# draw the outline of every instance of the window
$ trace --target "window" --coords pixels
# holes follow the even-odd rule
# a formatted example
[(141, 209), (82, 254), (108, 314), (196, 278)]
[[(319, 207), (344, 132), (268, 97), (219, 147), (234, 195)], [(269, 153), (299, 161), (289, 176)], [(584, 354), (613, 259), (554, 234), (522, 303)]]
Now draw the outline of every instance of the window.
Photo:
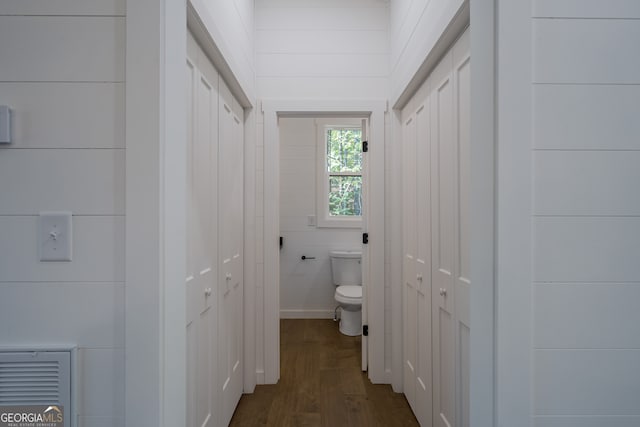
[(363, 158), (362, 153), (362, 127), (359, 119), (317, 120), (318, 134), (318, 210), (318, 227), (361, 227), (362, 211)]

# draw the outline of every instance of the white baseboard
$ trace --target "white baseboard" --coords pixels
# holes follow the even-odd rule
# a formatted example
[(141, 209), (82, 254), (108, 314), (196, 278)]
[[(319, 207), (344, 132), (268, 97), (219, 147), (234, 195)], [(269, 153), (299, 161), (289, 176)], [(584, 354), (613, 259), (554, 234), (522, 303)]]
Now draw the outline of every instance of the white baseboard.
[(334, 310), (280, 310), (280, 318), (283, 319), (333, 319), (334, 314)]
[(265, 375), (264, 370), (257, 370), (256, 373), (256, 383), (259, 385), (264, 385), (265, 383)]

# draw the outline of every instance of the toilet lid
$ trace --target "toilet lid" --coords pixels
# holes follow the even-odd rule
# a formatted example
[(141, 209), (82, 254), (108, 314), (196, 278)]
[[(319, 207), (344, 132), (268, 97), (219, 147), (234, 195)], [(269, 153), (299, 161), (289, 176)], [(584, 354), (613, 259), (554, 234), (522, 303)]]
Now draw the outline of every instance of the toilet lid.
[(340, 302), (358, 304), (360, 304), (362, 299), (362, 287), (355, 285), (343, 285), (336, 288), (335, 298)]

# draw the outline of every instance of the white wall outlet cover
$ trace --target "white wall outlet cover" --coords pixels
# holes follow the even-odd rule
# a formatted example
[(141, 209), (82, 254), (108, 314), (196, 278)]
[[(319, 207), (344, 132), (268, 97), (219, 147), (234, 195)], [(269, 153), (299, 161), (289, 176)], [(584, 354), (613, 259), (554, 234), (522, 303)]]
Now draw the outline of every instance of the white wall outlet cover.
[(41, 212), (39, 220), (39, 230), (38, 234), (39, 238), (40, 257), (40, 261), (72, 261), (72, 212)]

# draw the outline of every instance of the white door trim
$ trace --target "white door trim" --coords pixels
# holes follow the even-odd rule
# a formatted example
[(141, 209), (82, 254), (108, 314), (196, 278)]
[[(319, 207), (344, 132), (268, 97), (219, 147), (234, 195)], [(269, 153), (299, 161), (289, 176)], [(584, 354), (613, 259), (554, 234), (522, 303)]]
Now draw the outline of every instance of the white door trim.
[(470, 227), (471, 231), (470, 248), (470, 268), (473, 284), (470, 290), (470, 397), (470, 418), (472, 425), (487, 426), (497, 426), (496, 409), (496, 343), (495, 324), (496, 294), (495, 284), (496, 228), (495, 204), (496, 196), (496, 130), (496, 68), (495, 64), (496, 22), (496, 0), (474, 0), (470, 2), (471, 84), (471, 151)]
[(495, 87), (496, 195), (496, 214), (495, 231), (496, 239), (495, 332), (496, 348), (495, 353), (496, 425), (533, 426), (533, 333), (532, 324), (533, 238), (532, 208), (533, 198), (532, 168), (533, 126), (533, 95), (532, 54), (533, 38), (531, 14), (531, 2), (525, 0), (511, 1), (494, 0), (497, 5), (495, 56)]
[(183, 425), (186, 418), (186, 327), (186, 304), (183, 284), (185, 275), (186, 173), (186, 114), (185, 107), (186, 9), (182, 2), (127, 1), (126, 12), (126, 185), (126, 227), (125, 248), (126, 254), (125, 319), (125, 426), (150, 427)]
[(370, 213), (368, 221), (370, 264), (369, 276), (371, 279), (367, 297), (369, 312), (368, 318), (369, 332), (369, 377), (373, 383), (383, 383), (387, 381), (385, 374), (385, 315), (384, 310), (385, 282), (384, 231), (385, 217), (384, 190), (385, 186), (384, 173), (385, 114), (387, 110), (387, 102), (383, 100), (365, 100), (361, 101), (343, 100), (312, 101), (308, 100), (266, 100), (261, 103), (264, 116), (264, 376), (265, 383), (272, 384), (277, 382), (280, 376), (279, 331), (279, 197), (279, 144), (278, 115), (305, 115), (336, 113), (355, 115), (360, 114), (370, 116), (369, 159), (372, 172), (369, 185), (374, 191), (370, 191)]

